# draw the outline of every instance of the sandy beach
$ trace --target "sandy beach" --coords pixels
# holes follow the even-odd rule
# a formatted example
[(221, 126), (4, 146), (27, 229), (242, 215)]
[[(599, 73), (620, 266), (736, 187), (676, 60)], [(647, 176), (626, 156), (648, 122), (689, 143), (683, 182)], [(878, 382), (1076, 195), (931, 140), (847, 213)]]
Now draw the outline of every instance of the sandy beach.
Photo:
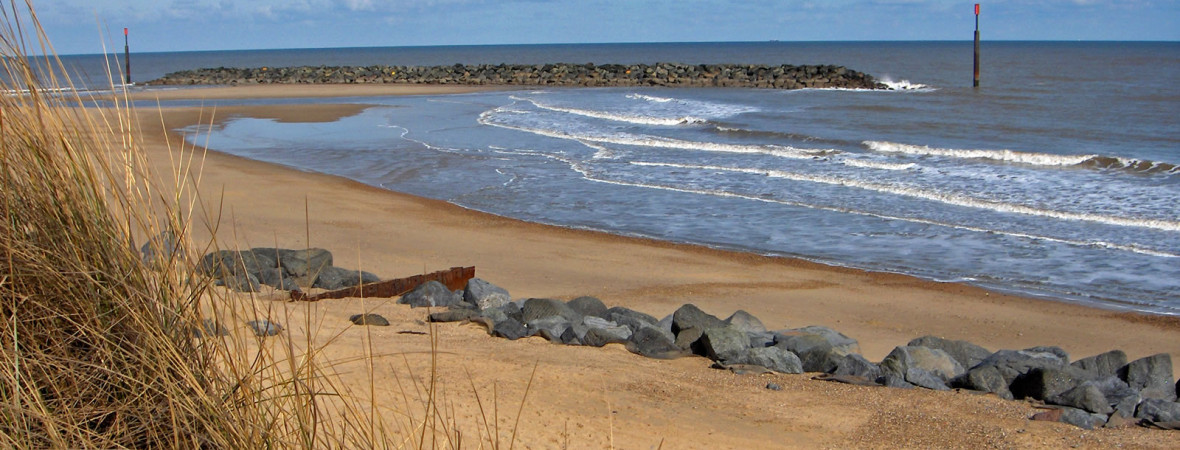
[[(193, 215), (196, 223), (221, 217), (216, 234), (198, 225), (194, 236), (203, 243), (215, 238), (221, 247), (319, 247), (332, 250), (337, 265), (395, 278), (457, 266), (475, 266), (479, 277), (508, 289), (514, 298), (544, 297), (566, 299), (587, 295), (661, 317), (688, 302), (722, 318), (741, 308), (760, 318), (770, 330), (824, 324), (858, 340), (864, 357), (877, 362), (894, 348), (924, 334), (967, 340), (993, 350), (1049, 345), (1062, 346), (1074, 360), (1119, 348), (1132, 360), (1161, 352), (1180, 357), (1180, 319), (1117, 312), (1056, 301), (1010, 296), (974, 287), (733, 252), (533, 224), (468, 210), (442, 202), (388, 191), (347, 180), (244, 159), (210, 150), (200, 164), (200, 187), (206, 213)], [(556, 346), (538, 337), (514, 341), (493, 338), (476, 325), (437, 324), (438, 375), (459, 428), (469, 437), (483, 429), (473, 387), (487, 407), (495, 385), (502, 438), (506, 441), (531, 373), (536, 369), (515, 437), (524, 448), (737, 448), (947, 448), (1174, 447), (1176, 434), (1134, 427), (1087, 431), (1063, 424), (1028, 421), (1039, 410), (1031, 403), (968, 393), (851, 386), (811, 380), (811, 375), (739, 375), (709, 368), (709, 360), (693, 357), (667, 361), (641, 358), (616, 345), (600, 348)], [(292, 342), (319, 342), (351, 394), (364, 398), (371, 396), (387, 418), (407, 409), (396, 379), (421, 379), (429, 368), (431, 343), (427, 332), (426, 311), (393, 304), (394, 300), (348, 299), (308, 303), (289, 303), (281, 293), (263, 292), (255, 301), (288, 328)], [(245, 116), (296, 122), (329, 121), (365, 110), (366, 105), (346, 104), (145, 109), (136, 112), (144, 146), (160, 174), (168, 174), (183, 139), (171, 129)], [(135, 95), (137, 99), (298, 98), (462, 93), (472, 87), (360, 86), (256, 86), (146, 91)], [(350, 325), (348, 316), (365, 311), (383, 314), (393, 326), (367, 329)], [(781, 392), (765, 389), (768, 381), (783, 386)]]

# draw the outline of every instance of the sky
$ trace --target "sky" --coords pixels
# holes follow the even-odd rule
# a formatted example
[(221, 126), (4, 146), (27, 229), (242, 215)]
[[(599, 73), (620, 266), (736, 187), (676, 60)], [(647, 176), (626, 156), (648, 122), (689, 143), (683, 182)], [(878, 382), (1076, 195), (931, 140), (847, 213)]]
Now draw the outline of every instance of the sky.
[[(124, 26), (130, 29), (131, 48), (138, 52), (298, 48), (561, 43), (747, 41), (971, 40), (974, 28), (973, 2), (929, 0), (520, 0), (33, 0), (37, 15), (58, 54), (98, 53), (122, 50)], [(1180, 0), (982, 0), (980, 24), (984, 40), (1180, 40)], [(7, 10), (21, 0), (0, 0)]]

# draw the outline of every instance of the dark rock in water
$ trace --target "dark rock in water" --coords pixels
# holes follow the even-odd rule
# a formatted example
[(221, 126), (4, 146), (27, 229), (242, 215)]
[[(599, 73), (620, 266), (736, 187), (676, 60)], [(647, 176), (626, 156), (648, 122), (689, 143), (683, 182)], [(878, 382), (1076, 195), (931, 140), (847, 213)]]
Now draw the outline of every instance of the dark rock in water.
[(1135, 416), (1137, 418), (1147, 420), (1151, 422), (1173, 422), (1180, 421), (1180, 403), (1166, 401), (1158, 399), (1145, 399), (1139, 406)]
[(280, 324), (268, 321), (269, 320), (255, 320), (247, 323), (247, 325), (251, 328), (255, 335), (260, 337), (277, 335), (284, 329)]
[(688, 329), (683, 329), (677, 334), (674, 342), (676, 346), (682, 349), (682, 350), (691, 352), (694, 347), (703, 335), (704, 330), (699, 328), (686, 328)]
[(756, 317), (749, 313), (743, 310), (738, 310), (726, 319), (724, 322), (737, 329), (749, 333), (760, 333), (768, 331), (761, 321)]
[(1045, 399), (1046, 403), (1072, 407), (1082, 409), (1092, 413), (1096, 413), (1109, 415), (1114, 412), (1103, 393), (1093, 384), (1083, 384), (1057, 395), (1051, 396)]
[(388, 326), (390, 325), (387, 319), (378, 314), (368, 313), (360, 314), (352, 315), (349, 319), (351, 323), (358, 325), (381, 326)]
[(592, 316), (606, 318), (607, 307), (600, 299), (588, 296), (584, 296), (570, 300), (566, 305), (582, 316)]
[(883, 374), (887, 373), (892, 374), (914, 385), (935, 390), (950, 390), (946, 383), (951, 379), (965, 372), (961, 365), (950, 355), (944, 351), (925, 347), (901, 346), (894, 349), (881, 363), (880, 367)]
[(521, 308), (523, 321), (527, 323), (542, 318), (554, 316), (560, 316), (572, 322), (578, 322), (582, 320), (582, 315), (578, 313), (561, 301), (552, 299), (536, 298), (531, 298), (526, 300)]
[(728, 364), (745, 364), (761, 366), (776, 372), (792, 374), (796, 374), (803, 373), (802, 363), (796, 355), (786, 350), (779, 347), (764, 347), (760, 348), (749, 348), (744, 353), (724, 361)]
[(551, 316), (544, 318), (535, 320), (527, 323), (526, 326), (551, 341), (560, 342), (562, 334), (572, 326), (568, 320), (560, 316)]
[(183, 254), (179, 253), (179, 240), (175, 234), (170, 230), (165, 230), (148, 240), (140, 249), (142, 261), (148, 264), (164, 264), (168, 261), (176, 257), (183, 257)]
[(525, 326), (518, 321), (510, 318), (509, 319), (496, 323), (492, 331), (492, 335), (512, 340), (516, 340), (522, 338), (531, 336), (533, 334)]
[(432, 312), (429, 316), (429, 322), (458, 322), (472, 319), (479, 316), (479, 312), (473, 309), (460, 308), (456, 309), (450, 309), (446, 311)]
[(296, 282), (291, 278), (287, 277), (284, 271), (278, 268), (262, 268), (258, 274), (258, 280), (260, 284), (270, 286), (280, 290), (293, 291), (301, 290)]
[(770, 382), (766, 384), (766, 389), (771, 390), (777, 391), (781, 391), (782, 387), (776, 383)]
[(678, 357), (683, 355), (683, 351), (675, 343), (665, 331), (653, 325), (642, 325), (632, 333), (627, 346), (628, 350), (639, 355), (651, 358), (664, 359), (669, 359)]
[(1136, 360), (1119, 369), (1118, 374), (1131, 388), (1139, 391), (1143, 398), (1173, 401), (1177, 400), (1177, 393), (1174, 384), (1171, 355), (1165, 353), (1161, 353)]
[(200, 327), (191, 329), (191, 334), (197, 338), (229, 336), (229, 332), (224, 325), (212, 319), (204, 319)]
[(478, 278), (472, 278), (467, 284), (463, 294), (463, 300), (467, 303), (474, 305), (481, 310), (500, 307), (512, 302), (508, 291), (485, 280)]
[(715, 361), (726, 361), (744, 354), (749, 348), (749, 340), (747, 335), (742, 331), (729, 326), (724, 326), (705, 329), (701, 337), (693, 348), (693, 353), (707, 357)]
[(836, 362), (836, 369), (831, 373), (834, 375), (844, 375), (860, 377), (869, 380), (877, 380), (881, 375), (881, 370), (879, 366), (869, 361), (860, 354), (850, 354), (839, 358)]
[(1086, 358), (1073, 362), (1072, 366), (1087, 372), (1094, 378), (1104, 378), (1117, 376), (1118, 370), (1127, 364), (1128, 360), (1126, 354), (1120, 350), (1113, 350), (1108, 352)]
[(336, 290), (361, 285), (359, 284), (371, 283), (380, 281), (379, 277), (373, 274), (367, 272), (345, 269), (332, 266), (322, 268), (312, 285), (311, 286), (328, 290)]
[(976, 366), (993, 353), (985, 348), (963, 340), (950, 340), (932, 336), (924, 336), (910, 341), (907, 346), (915, 347), (918, 346), (941, 350), (947, 353), (957, 361), (965, 370)]
[(418, 286), (410, 292), (403, 295), (397, 302), (399, 304), (407, 304), (413, 307), (424, 307), (447, 306), (462, 301), (453, 292), (447, 289), (445, 285), (437, 281), (429, 281)]
[(1059, 395), (1080, 385), (1089, 379), (1087, 373), (1077, 368), (1063, 365), (1056, 367), (1033, 368), (1028, 373), (1019, 376), (1008, 386), (1012, 393), (1017, 399), (1026, 398), (1031, 398), (1039, 400), (1046, 400)]
[(985, 392), (993, 393), (1001, 398), (1013, 401), (1014, 397), (1009, 388), (1009, 383), (1004, 377), (1000, 370), (995, 365), (982, 365), (971, 369), (964, 374), (951, 380), (950, 386)]
[(724, 327), (726, 324), (720, 319), (704, 312), (691, 303), (683, 305), (673, 313), (672, 327), (671, 331), (679, 337), (680, 331), (685, 329), (694, 328), (702, 330)]
[[(616, 306), (608, 309), (601, 317), (619, 324), (627, 326), (634, 330), (640, 329), (642, 324), (651, 325), (656, 325), (659, 321), (650, 315), (623, 307)], [(675, 337), (669, 330), (668, 336), (674, 339)]]
[(854, 352), (853, 348), (858, 348), (856, 341), (824, 327), (809, 327), (801, 329), (780, 331), (776, 335), (775, 346), (781, 347), (796, 354), (802, 361), (804, 371), (830, 373), (836, 369), (839, 359)]
[(232, 290), (242, 292), (260, 292), (261, 285), (255, 275), (250, 273), (236, 273), (229, 275), (222, 280), (225, 286)]
[(625, 344), (632, 334), (630, 329), (625, 326), (612, 326), (614, 327), (591, 328), (586, 332), (582, 343), (587, 346), (600, 347), (613, 343)]

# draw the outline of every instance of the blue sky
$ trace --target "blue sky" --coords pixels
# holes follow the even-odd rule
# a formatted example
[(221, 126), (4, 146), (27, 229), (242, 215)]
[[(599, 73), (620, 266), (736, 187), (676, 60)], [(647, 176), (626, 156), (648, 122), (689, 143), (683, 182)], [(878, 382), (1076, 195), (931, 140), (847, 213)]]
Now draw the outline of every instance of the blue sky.
[[(973, 2), (934, 0), (741, 0), (221, 0), (33, 0), (38, 15), (59, 54), (101, 53), (103, 43), (122, 51), (122, 27), (130, 27), (133, 51), (159, 51), (372, 46), (617, 42), (895, 40), (970, 40), (973, 32)], [(1180, 40), (1180, 0), (983, 0), (981, 22), (984, 40)]]

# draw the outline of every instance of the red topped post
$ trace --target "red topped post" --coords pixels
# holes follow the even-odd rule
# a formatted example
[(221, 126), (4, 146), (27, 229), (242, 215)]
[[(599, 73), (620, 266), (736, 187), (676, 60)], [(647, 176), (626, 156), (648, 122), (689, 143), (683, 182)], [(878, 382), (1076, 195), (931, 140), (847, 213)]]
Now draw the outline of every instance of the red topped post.
[(976, 3), (974, 6), (975, 18), (974, 47), (974, 70), (973, 87), (979, 87), (980, 79), (980, 37), (979, 24), (980, 4)]

